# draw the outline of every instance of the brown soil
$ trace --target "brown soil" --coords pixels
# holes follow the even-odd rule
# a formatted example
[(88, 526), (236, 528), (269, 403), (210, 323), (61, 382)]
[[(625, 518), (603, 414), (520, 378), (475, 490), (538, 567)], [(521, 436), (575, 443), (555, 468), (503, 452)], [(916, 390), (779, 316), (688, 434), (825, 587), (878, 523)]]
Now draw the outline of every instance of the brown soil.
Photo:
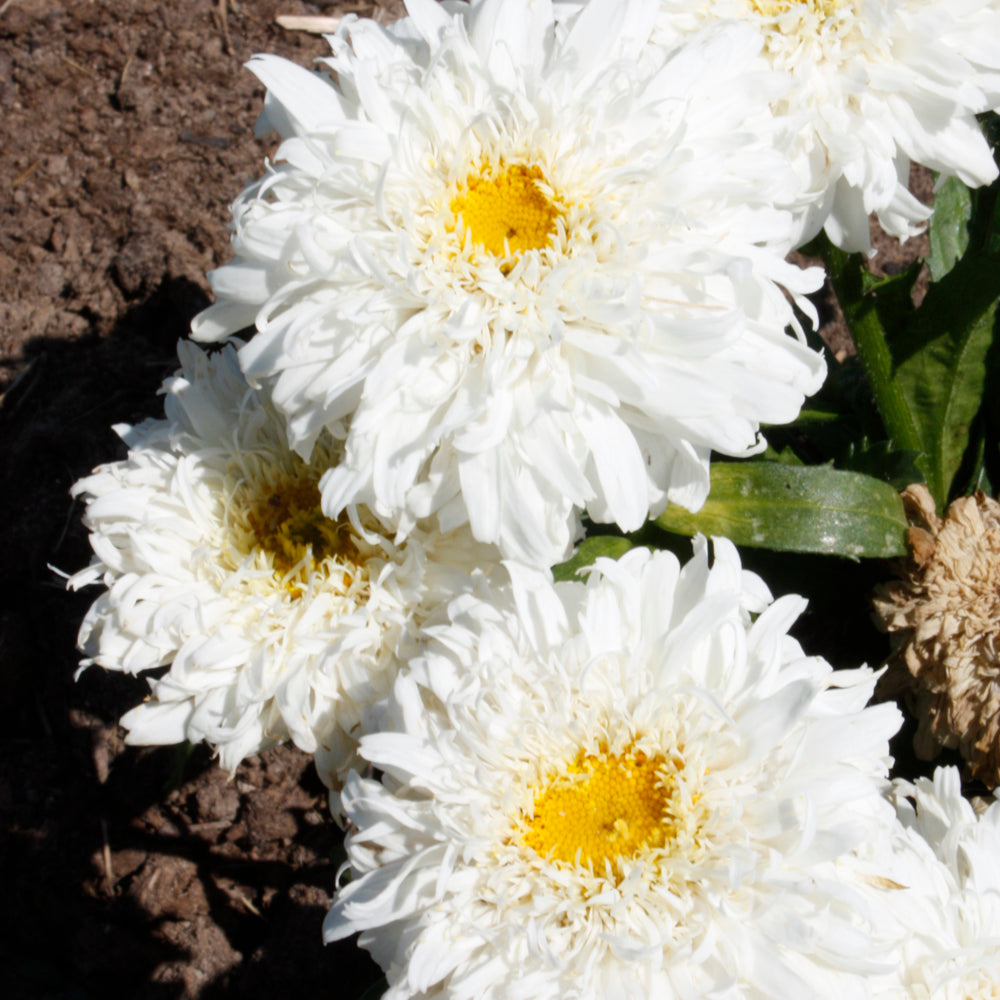
[[(68, 486), (94, 466), (124, 454), (110, 425), (163, 414), (155, 389), (176, 364), (175, 344), (208, 301), (205, 271), (229, 259), (228, 204), (247, 180), (259, 173), (274, 144), (251, 137), (264, 92), (243, 64), (254, 52), (276, 52), (304, 64), (328, 50), (322, 38), (278, 28), (275, 13), (332, 15), (338, 5), (287, 0), (132, 0), (0, 0), (0, 432), (0, 523), (4, 524), (0, 609), (0, 684), (5, 694), (0, 743), (0, 874), (5, 903), (0, 918), (0, 994), (8, 998), (209, 997), (359, 996), (379, 972), (352, 942), (324, 948), (320, 929), (342, 854), (340, 833), (330, 820), (322, 787), (304, 755), (284, 747), (246, 763), (230, 781), (204, 750), (124, 748), (115, 720), (144, 695), (145, 683), (92, 669), (74, 683), (76, 627), (94, 592), (68, 596), (52, 567), (71, 572), (87, 563), (90, 549)], [(368, 4), (342, 8), (388, 17)]]
[(5, 900), (0, 919), (0, 993), (7, 998), (152, 998), (319, 995), (358, 997), (378, 972), (352, 942), (324, 948), (320, 930), (341, 855), (340, 833), (329, 820), (322, 788), (304, 755), (284, 747), (247, 762), (230, 781), (204, 750), (124, 748), (116, 719), (144, 695), (144, 682), (92, 669), (75, 682), (75, 629), (93, 593), (67, 594), (55, 570), (72, 571), (88, 563), (89, 547), (67, 488), (95, 466), (124, 454), (110, 426), (162, 413), (155, 389), (175, 365), (175, 343), (208, 300), (205, 272), (229, 259), (228, 204), (273, 150), (273, 141), (251, 138), (264, 91), (241, 65), (255, 52), (276, 52), (304, 64), (327, 50), (323, 39), (278, 28), (275, 13), (327, 15), (348, 10), (390, 18), (393, 5), (246, 0), (0, 0), (0, 444), (0, 519), (5, 531), (0, 554), (0, 684), (5, 695), (0, 742), (0, 874)]

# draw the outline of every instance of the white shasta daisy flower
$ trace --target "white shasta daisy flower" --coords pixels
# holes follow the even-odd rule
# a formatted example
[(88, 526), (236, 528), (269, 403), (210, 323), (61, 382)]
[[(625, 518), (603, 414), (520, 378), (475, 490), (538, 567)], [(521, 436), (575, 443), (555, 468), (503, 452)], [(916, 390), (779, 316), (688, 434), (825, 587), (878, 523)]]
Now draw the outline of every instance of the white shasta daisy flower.
[(932, 779), (920, 778), (912, 785), (897, 783), (897, 807), (907, 838), (896, 846), (896, 872), (892, 878), (906, 885), (908, 890), (894, 894), (897, 916), (906, 933), (901, 986), (879, 991), (879, 996), (906, 998), (910, 1000), (996, 1000), (1000, 995), (1000, 801), (994, 801), (979, 817), (961, 793), (960, 775), (956, 767), (936, 768)]
[(445, 527), (469, 521), (476, 538), (498, 544), (505, 556), (545, 567), (567, 556), (581, 512), (631, 531), (672, 501), (697, 510), (707, 495), (709, 452), (743, 457), (763, 449), (759, 424), (789, 422), (825, 376), (822, 359), (785, 330), (795, 319), (781, 285), (799, 296), (819, 284), (818, 270), (803, 272), (783, 261), (794, 237), (791, 216), (772, 207), (797, 181), (776, 147), (769, 101), (779, 99), (784, 83), (759, 58), (760, 39), (745, 27), (707, 37), (670, 56), (646, 43), (655, 9), (643, 0), (595, 0), (573, 23), (556, 28), (549, 0), (486, 0), (470, 5), (409, 0), (410, 16), (389, 27), (346, 18), (325, 64), (335, 78), (307, 71), (276, 57), (256, 56), (249, 65), (269, 89), (263, 121), (285, 138), (268, 173), (242, 193), (233, 207), (235, 260), (210, 275), (217, 302), (194, 320), (195, 338), (216, 341), (254, 324), (258, 333), (240, 352), (249, 378), (275, 375), (274, 402), (286, 414), (291, 445), (307, 457), (324, 428), (346, 439), (345, 461), (322, 480), (324, 510), (332, 517), (356, 501), (385, 516), (412, 518), (438, 513)]
[(880, 907), (838, 878), (836, 859), (881, 833), (895, 815), (885, 800), (888, 741), (901, 719), (893, 706), (866, 708), (876, 677), (867, 669), (834, 672), (821, 658), (808, 657), (786, 632), (805, 604), (795, 595), (774, 602), (758, 577), (743, 571), (731, 543), (717, 540), (710, 570), (705, 539), (696, 540), (694, 559), (682, 568), (671, 554), (634, 550), (617, 563), (601, 560), (587, 583), (552, 583), (539, 572), (515, 570), (512, 590), (490, 602), (461, 598), (450, 605), (450, 621), (425, 630), (424, 650), (397, 678), (383, 731), (363, 737), (359, 753), (384, 773), (381, 783), (350, 774), (344, 789), (350, 881), (339, 889), (324, 928), (328, 941), (356, 932), (388, 975), (390, 1000), (413, 997), (498, 998), (754, 997), (867, 996), (866, 976), (883, 970)]
[(802, 218), (803, 242), (824, 227), (833, 242), (849, 250), (869, 249), (868, 216), (874, 211), (885, 231), (902, 239), (915, 233), (931, 212), (907, 191), (911, 160), (976, 187), (996, 179), (997, 167), (975, 115), (1000, 106), (1000, 0), (658, 0), (661, 16), (655, 38), (667, 47), (683, 43), (710, 22), (737, 21), (753, 27), (764, 40), (764, 51), (773, 66), (792, 75), (793, 87), (773, 108), (799, 124), (795, 161), (809, 188)]
[(73, 588), (99, 582), (107, 588), (87, 612), (78, 636), (85, 663), (134, 674), (171, 663), (170, 670), (151, 682), (151, 698), (123, 717), (129, 743), (158, 744), (205, 740), (217, 748), (222, 765), (231, 770), (247, 755), (285, 739), (316, 755), (320, 771), (331, 784), (350, 761), (363, 715), (390, 687), (398, 649), (416, 620), (467, 583), (477, 562), (496, 554), (473, 541), (466, 530), (437, 538), (418, 528), (399, 546), (365, 510), (352, 507), (335, 521), (320, 512), (319, 476), (340, 457), (340, 444), (324, 434), (316, 443), (310, 463), (288, 450), (283, 422), (264, 391), (248, 388), (232, 346), (210, 357), (187, 341), (178, 345), (182, 369), (165, 383), (166, 419), (115, 428), (130, 449), (127, 459), (102, 466), (72, 488), (86, 503), (84, 518), (95, 554), (91, 565), (68, 579)]

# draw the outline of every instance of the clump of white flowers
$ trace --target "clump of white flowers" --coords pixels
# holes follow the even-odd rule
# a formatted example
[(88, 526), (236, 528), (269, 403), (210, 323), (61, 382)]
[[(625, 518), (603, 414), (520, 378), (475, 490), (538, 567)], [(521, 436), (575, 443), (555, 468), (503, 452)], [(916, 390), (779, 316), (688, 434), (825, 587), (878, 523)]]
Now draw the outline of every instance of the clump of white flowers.
[[(1000, 996), (1000, 804), (976, 818), (950, 770), (910, 785), (890, 783), (889, 741), (901, 723), (895, 705), (869, 706), (878, 673), (807, 655), (789, 632), (806, 601), (773, 596), (726, 539), (697, 536), (693, 560), (639, 548), (590, 568), (587, 580), (554, 582), (551, 566), (570, 555), (587, 519), (634, 532), (672, 503), (697, 512), (709, 494), (711, 453), (743, 459), (765, 450), (761, 425), (791, 423), (826, 377), (823, 356), (805, 343), (821, 269), (795, 267), (787, 256), (822, 229), (841, 247), (867, 249), (870, 213), (896, 236), (912, 234), (929, 213), (905, 188), (911, 160), (978, 186), (997, 174), (975, 116), (1000, 104), (1000, 0), (407, 0), (408, 15), (389, 27), (345, 16), (317, 73), (265, 54), (249, 64), (268, 90), (260, 130), (281, 136), (274, 162), (233, 204), (234, 260), (209, 275), (217, 301), (193, 320), (196, 341), (230, 341), (214, 354), (182, 342), (179, 371), (164, 383), (166, 417), (118, 428), (129, 452), (75, 484), (95, 555), (69, 586), (103, 585), (78, 633), (85, 665), (152, 675), (149, 698), (122, 719), (132, 744), (208, 741), (230, 772), (248, 755), (287, 740), (311, 755), (349, 825), (347, 869), (323, 928), (328, 941), (356, 933), (387, 974), (387, 1000), (884, 997), (961, 1000)], [(989, 633), (977, 677), (996, 665)], [(939, 633), (918, 621), (914, 642)]]
[(996, 179), (998, 169), (975, 116), (1000, 107), (1000, 2), (994, 0), (656, 0), (660, 13), (654, 38), (662, 45), (684, 44), (710, 24), (739, 23), (757, 32), (769, 65), (790, 75), (792, 86), (773, 103), (775, 113), (795, 123), (797, 135), (790, 154), (804, 185), (797, 207), (803, 243), (823, 228), (834, 243), (850, 251), (869, 249), (869, 216), (874, 212), (885, 231), (902, 239), (916, 233), (932, 212), (908, 191), (910, 164), (917, 163), (976, 187)]
[(976, 808), (962, 793), (959, 771), (954, 767), (938, 767), (931, 777), (919, 777), (913, 782), (896, 780), (891, 793), (899, 819), (879, 840), (866, 845), (863, 862), (853, 858), (851, 875), (869, 896), (888, 906), (886, 925), (899, 943), (896, 961), (892, 975), (872, 977), (872, 995), (880, 1000), (994, 1000), (1000, 990), (1000, 802), (979, 800)]
[(867, 996), (866, 975), (891, 969), (891, 940), (883, 935), (879, 908), (839, 879), (836, 859), (885, 834), (894, 819), (886, 800), (888, 741), (901, 722), (895, 706), (867, 707), (876, 677), (869, 669), (834, 671), (822, 658), (806, 656), (787, 631), (805, 604), (795, 596), (773, 602), (761, 579), (742, 570), (734, 547), (717, 539), (713, 567), (703, 538), (683, 568), (672, 554), (633, 550), (618, 562), (600, 561), (587, 583), (551, 583), (543, 574), (522, 571), (492, 600), (456, 599), (445, 622), (428, 631), (423, 652), (397, 680), (382, 732), (362, 737), (359, 753), (383, 774), (381, 782), (351, 775), (343, 793), (351, 880), (339, 892), (325, 926), (328, 939), (362, 931), (362, 940), (387, 972), (390, 997), (605, 997), (609, 995)]
[(323, 510), (333, 518), (355, 502), (400, 522), (436, 514), (444, 528), (468, 521), (476, 538), (498, 545), (505, 557), (545, 567), (567, 556), (582, 513), (633, 531), (671, 502), (696, 510), (707, 496), (709, 453), (748, 456), (765, 448), (759, 425), (789, 423), (826, 374), (823, 359), (785, 329), (798, 324), (786, 290), (806, 314), (821, 273), (785, 263), (795, 237), (793, 215), (774, 206), (798, 187), (769, 106), (787, 90), (784, 77), (767, 69), (756, 34), (745, 26), (708, 34), (672, 52), (650, 44), (653, 6), (641, 0), (595, 0), (567, 25), (557, 24), (550, 4), (526, 0), (447, 5), (410, 2), (410, 16), (385, 29), (371, 21), (346, 21), (320, 74), (265, 55), (249, 64), (269, 90), (262, 124), (283, 138), (274, 167), (242, 193), (233, 210), (235, 260), (209, 275), (218, 301), (193, 322), (194, 337), (210, 342), (256, 326), (239, 359), (250, 378), (275, 377), (274, 403), (286, 416), (290, 444), (307, 459), (322, 432), (344, 440), (344, 460), (322, 479)]
[(905, 930), (905, 955), (902, 967), (902, 981), (908, 997), (947, 1000), (988, 1000), (1000, 994), (1000, 802), (992, 801), (979, 816), (963, 796), (957, 768), (936, 768), (932, 778), (919, 778), (912, 784), (900, 782), (897, 790), (898, 812), (907, 833), (907, 849), (919, 859), (909, 864), (910, 891), (899, 894), (898, 907)]
[(191, 343), (180, 343), (181, 370), (165, 382), (166, 418), (116, 428), (130, 450), (127, 459), (102, 466), (73, 487), (85, 503), (84, 521), (95, 553), (91, 565), (69, 579), (74, 589), (98, 582), (106, 588), (83, 618), (79, 641), (88, 663), (133, 674), (169, 664), (170, 670), (150, 682), (151, 697), (122, 718), (132, 744), (163, 744), (204, 740), (217, 749), (222, 765), (232, 771), (245, 756), (287, 739), (318, 758), (321, 773), (331, 784), (349, 763), (367, 711), (388, 691), (406, 641), (422, 615), (467, 583), (477, 566), (489, 567), (493, 553), (460, 530), (446, 537), (414, 529), (403, 543), (395, 544), (392, 532), (363, 508), (351, 507), (336, 521), (321, 514), (318, 480), (339, 457), (340, 444), (324, 434), (307, 463), (288, 448), (282, 421), (265, 390), (248, 387), (231, 346), (210, 357)]

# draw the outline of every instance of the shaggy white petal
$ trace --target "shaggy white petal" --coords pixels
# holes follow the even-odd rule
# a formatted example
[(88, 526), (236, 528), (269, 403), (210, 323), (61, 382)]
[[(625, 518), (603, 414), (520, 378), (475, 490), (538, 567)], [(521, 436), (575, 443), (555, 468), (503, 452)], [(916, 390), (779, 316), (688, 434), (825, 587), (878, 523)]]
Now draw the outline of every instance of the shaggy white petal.
[(233, 205), (235, 261), (210, 275), (217, 302), (193, 322), (197, 339), (219, 340), (253, 319), (257, 333), (241, 350), (240, 363), (251, 379), (275, 376), (274, 403), (285, 414), (291, 446), (307, 458), (324, 430), (345, 440), (345, 460), (323, 480), (324, 509), (332, 517), (354, 502), (401, 522), (437, 514), (449, 527), (468, 520), (476, 537), (498, 545), (505, 556), (546, 567), (569, 554), (582, 512), (630, 530), (671, 502), (697, 509), (707, 495), (709, 451), (744, 457), (763, 448), (759, 424), (789, 422), (825, 376), (823, 360), (785, 329), (798, 326), (784, 288), (810, 316), (806, 295), (821, 277), (783, 262), (796, 236), (792, 214), (772, 207), (797, 189), (796, 173), (778, 150), (769, 103), (785, 93), (783, 77), (766, 69), (757, 35), (745, 25), (707, 35), (670, 55), (647, 44), (655, 11), (645, 0), (597, 0), (558, 27), (548, 0), (484, 0), (470, 5), (421, 2), (390, 28), (346, 18), (320, 75), (271, 56), (256, 56), (249, 65), (268, 89), (265, 119), (284, 139), (273, 165)]
[[(791, 75), (793, 87), (773, 104), (775, 112), (795, 124), (794, 162), (805, 183), (805, 196), (799, 203), (802, 243), (824, 228), (834, 243), (851, 250), (869, 250), (868, 215), (874, 211), (886, 231), (902, 239), (918, 231), (931, 211), (907, 192), (911, 160), (976, 187), (994, 181), (998, 170), (975, 115), (1000, 108), (1000, 0), (698, 0), (658, 0), (660, 13), (654, 40), (668, 47), (687, 43), (708, 25), (739, 22), (758, 31), (771, 66)], [(560, 10), (575, 11), (578, 3), (556, 4)]]
[(1000, 991), (1000, 802), (992, 802), (978, 815), (962, 794), (960, 776), (956, 767), (936, 768), (932, 778), (918, 778), (914, 784), (897, 782), (894, 794), (903, 833), (894, 837), (892, 856), (881, 869), (897, 887), (888, 894), (902, 932), (901, 983), (890, 980), (876, 991), (877, 996), (914, 1000), (993, 1000)]
[(231, 771), (246, 756), (285, 739), (316, 755), (320, 773), (332, 786), (354, 758), (354, 746), (365, 714), (388, 692), (400, 652), (414, 628), (438, 602), (467, 588), (477, 566), (496, 565), (496, 551), (475, 543), (466, 529), (440, 536), (415, 526), (405, 543), (396, 544), (380, 522), (353, 506), (337, 523), (320, 512), (319, 477), (339, 458), (340, 446), (325, 435), (317, 444), (310, 465), (288, 449), (283, 422), (265, 390), (248, 387), (232, 346), (210, 357), (188, 342), (178, 345), (182, 369), (164, 385), (166, 418), (117, 429), (129, 448), (127, 459), (100, 467), (72, 488), (86, 503), (84, 518), (95, 554), (91, 565), (70, 578), (72, 588), (99, 583), (106, 588), (87, 612), (78, 635), (85, 662), (133, 674), (170, 664), (170, 669), (150, 682), (151, 697), (122, 718), (131, 743), (154, 744), (205, 740), (217, 749), (222, 765)]
[(786, 631), (804, 604), (795, 597), (772, 603), (761, 581), (742, 570), (735, 548), (722, 540), (710, 568), (705, 540), (698, 539), (694, 558), (682, 568), (671, 554), (634, 550), (617, 563), (601, 559), (586, 583), (552, 583), (547, 574), (523, 567), (512, 570), (510, 588), (488, 600), (463, 596), (424, 635), (423, 652), (397, 677), (381, 731), (362, 738), (360, 754), (383, 773), (381, 783), (351, 775), (342, 800), (352, 826), (346, 842), (352, 879), (339, 890), (324, 927), (328, 941), (359, 931), (390, 981), (387, 997), (493, 998), (720, 997), (867, 997), (869, 976), (892, 976), (896, 942), (883, 929), (894, 925), (883, 905), (840, 876), (843, 860), (862, 844), (881, 842), (896, 820), (885, 798), (888, 740), (901, 721), (893, 706), (866, 707), (876, 676), (868, 669), (835, 673), (823, 659), (806, 656)]

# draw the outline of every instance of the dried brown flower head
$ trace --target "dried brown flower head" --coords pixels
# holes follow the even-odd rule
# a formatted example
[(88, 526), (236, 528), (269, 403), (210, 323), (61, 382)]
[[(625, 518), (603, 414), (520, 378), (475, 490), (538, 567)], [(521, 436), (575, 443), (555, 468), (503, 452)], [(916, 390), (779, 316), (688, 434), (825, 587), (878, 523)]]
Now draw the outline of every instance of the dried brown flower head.
[(922, 485), (909, 486), (902, 495), (911, 527), (907, 536), (911, 552), (899, 581), (879, 586), (874, 599), (876, 623), (893, 636), (894, 650), (886, 679), (898, 691), (905, 691), (919, 723), (914, 745), (917, 756), (930, 761), (942, 747), (958, 747), (970, 764), (972, 774), (992, 788), (1000, 784), (1000, 542), (1000, 504), (981, 492), (954, 501), (940, 519), (929, 491)]

